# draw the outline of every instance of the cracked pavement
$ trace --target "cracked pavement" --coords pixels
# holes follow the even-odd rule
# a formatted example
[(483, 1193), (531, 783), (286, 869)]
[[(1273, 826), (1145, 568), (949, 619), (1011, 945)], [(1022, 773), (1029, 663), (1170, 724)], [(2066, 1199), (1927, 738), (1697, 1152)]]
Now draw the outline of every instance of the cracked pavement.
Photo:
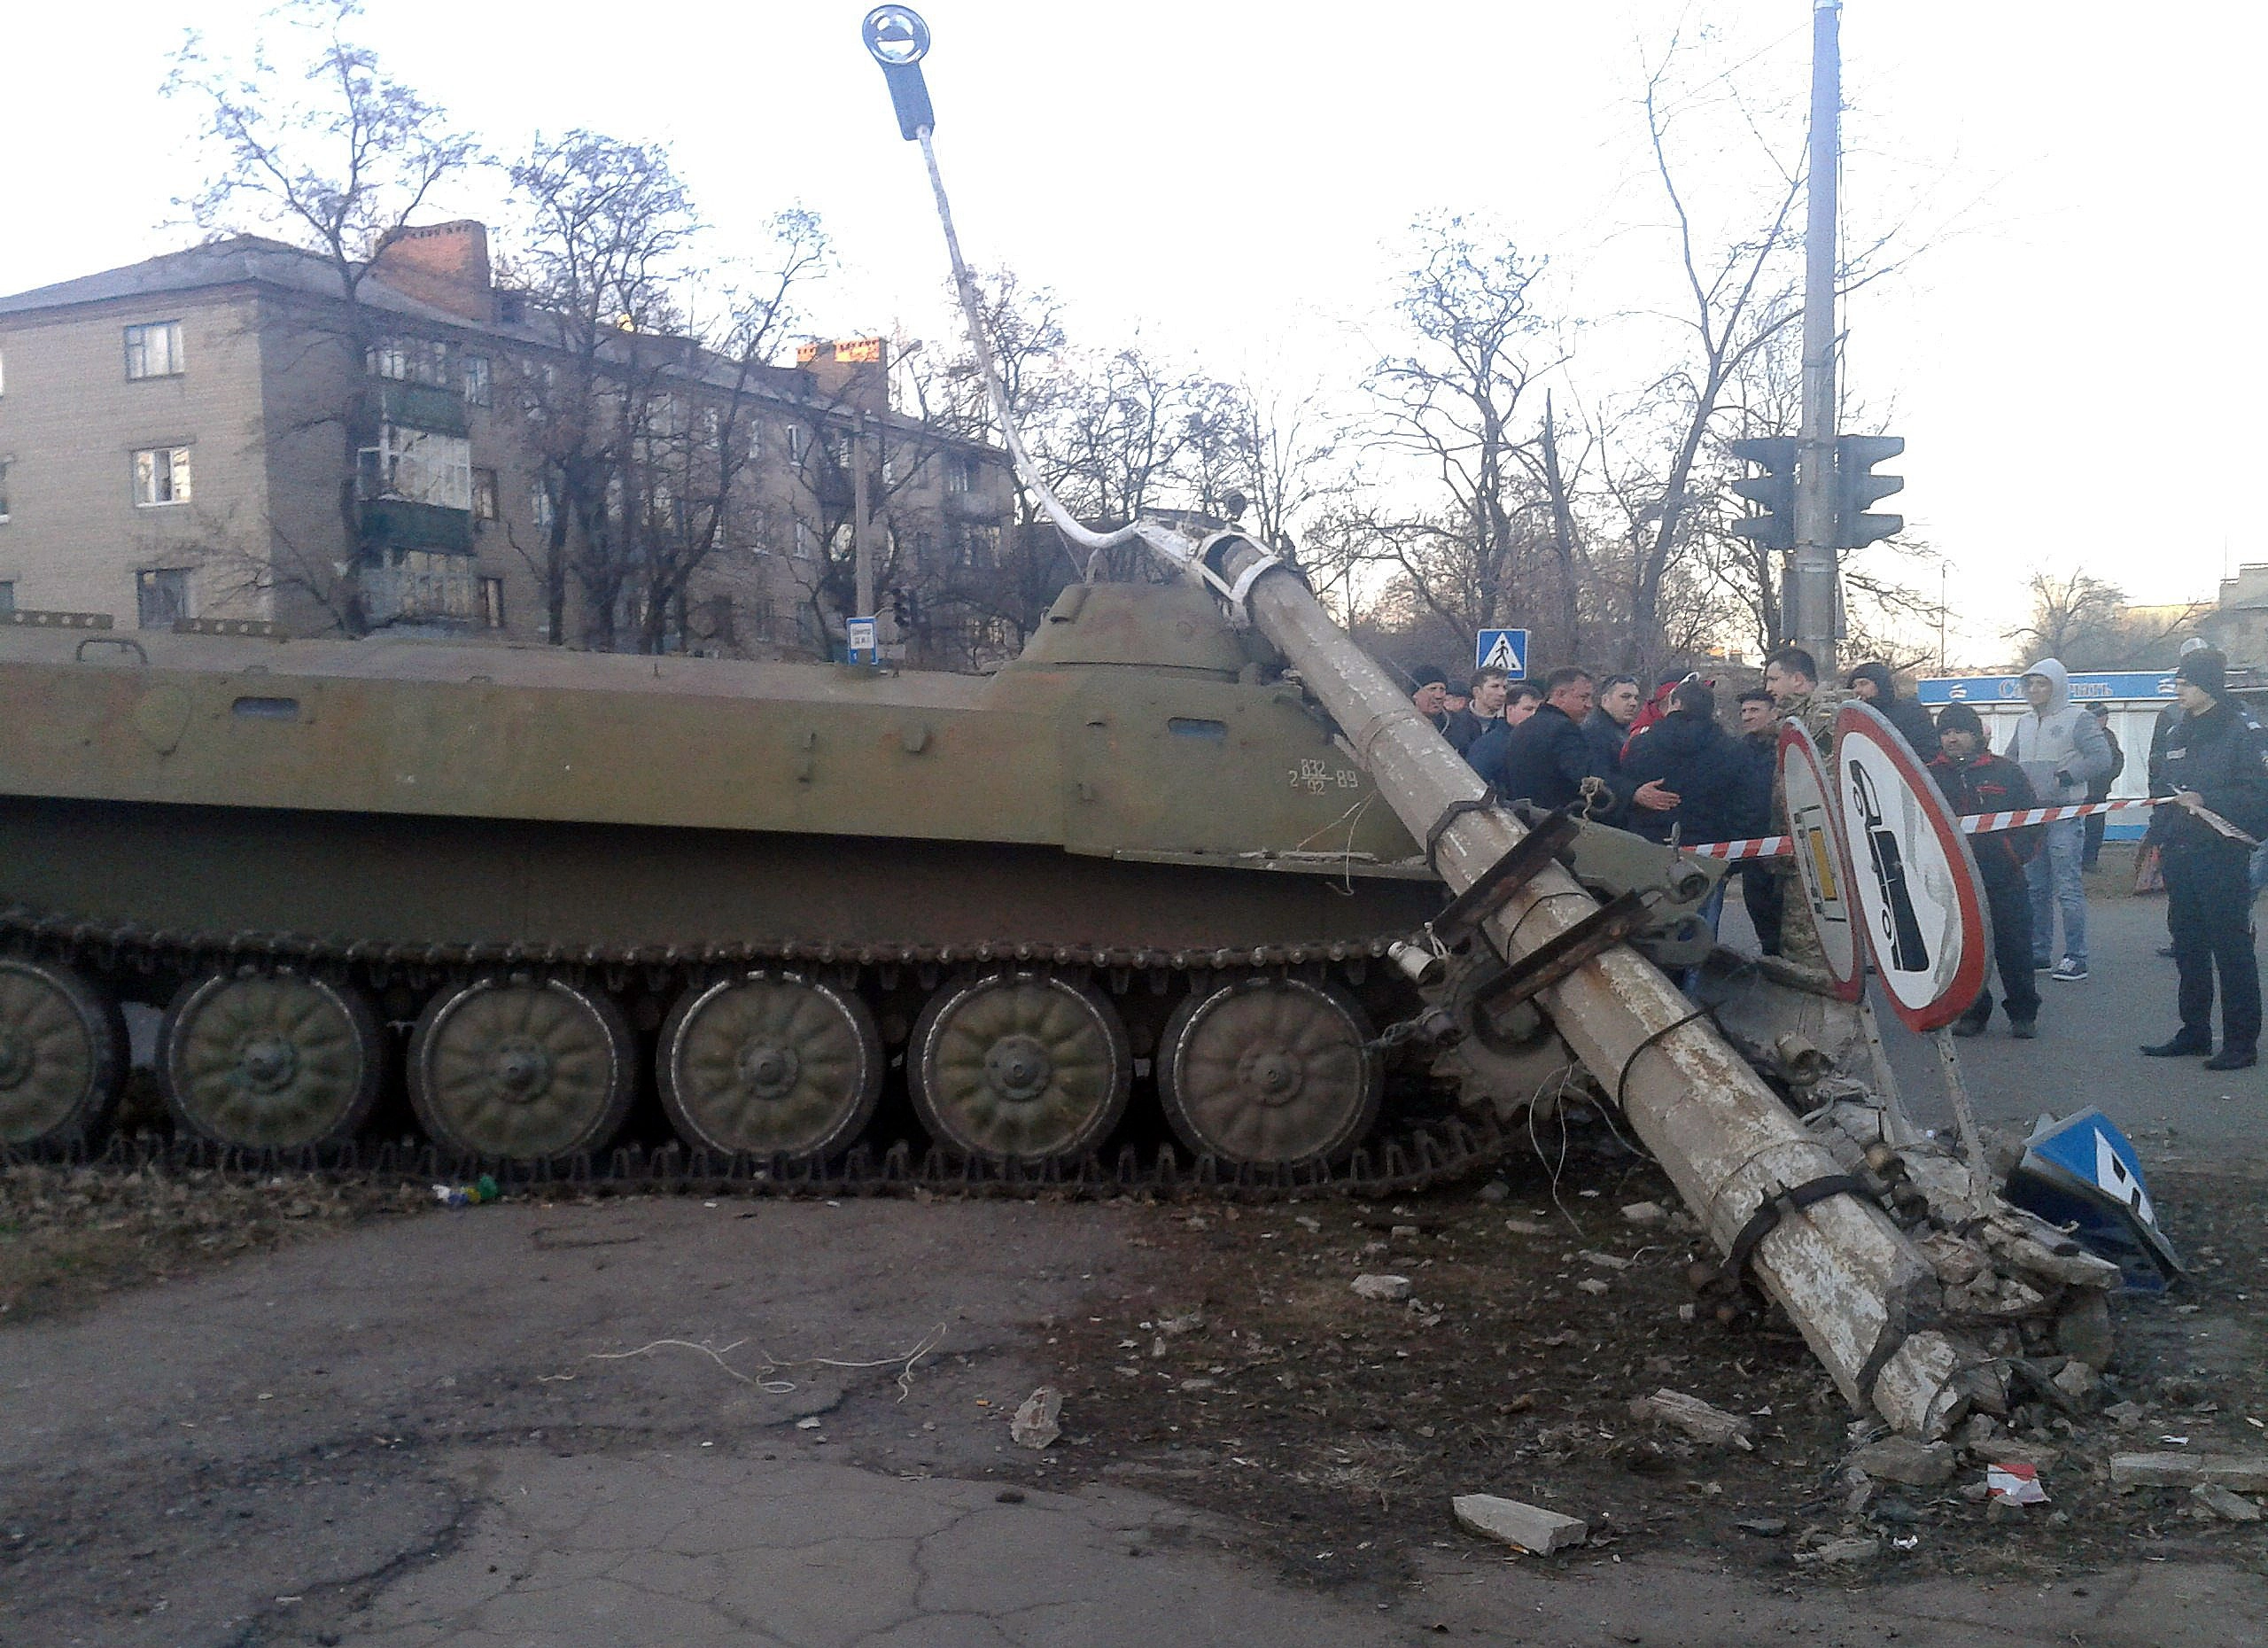
[[(1153, 1210), (1004, 1202), (762, 1202), (647, 1199), (552, 1207), (515, 1202), (370, 1226), (113, 1298), (88, 1317), (0, 1331), (0, 1644), (968, 1644), (1491, 1642), (1737, 1644), (1779, 1640), (1947, 1648), (2044, 1642), (2201, 1648), (2256, 1641), (2268, 1583), (2233, 1565), (2157, 1561), (2035, 1584), (1936, 1579), (1866, 1589), (1690, 1559), (1581, 1551), (1538, 1564), (1471, 1543), (1432, 1548), (1405, 1586), (1301, 1584), (1230, 1522), (1117, 1486), (1073, 1409), (1064, 1441), (1039, 1460), (1007, 1442), (1007, 1413), (1049, 1371), (1049, 1331), (1076, 1310), (1145, 1303), (1173, 1283), (1135, 1245)], [(942, 1333), (903, 1381), (911, 1350)]]

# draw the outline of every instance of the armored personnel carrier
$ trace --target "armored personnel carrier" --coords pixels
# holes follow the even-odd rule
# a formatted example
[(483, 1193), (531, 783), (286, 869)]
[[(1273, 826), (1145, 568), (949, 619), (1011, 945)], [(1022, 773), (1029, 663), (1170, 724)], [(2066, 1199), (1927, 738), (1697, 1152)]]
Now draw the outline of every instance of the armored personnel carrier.
[(1309, 696), (1194, 580), (1072, 586), (1021, 657), (990, 677), (452, 645), (104, 631), (24, 620), (0, 626), (0, 1143), (92, 1142), (110, 1119), (126, 1067), (120, 1002), (164, 1007), (155, 1069), (178, 1126), (218, 1145), (259, 1149), (338, 1145), (362, 1130), (396, 1077), (429, 1137), (466, 1156), (553, 1162), (604, 1147), (648, 1092), (687, 1145), (732, 1154), (824, 1162), (867, 1130), (894, 1066), (931, 1141), (956, 1157), (1028, 1165), (1079, 1161), (1111, 1138), (1138, 1092), (1192, 1152), (1238, 1167), (1289, 1168), (1340, 1158), (1378, 1124), (1391, 1075), (1378, 1033), (1424, 1007), (1409, 972), (1380, 961), (1441, 908), (1443, 887)]

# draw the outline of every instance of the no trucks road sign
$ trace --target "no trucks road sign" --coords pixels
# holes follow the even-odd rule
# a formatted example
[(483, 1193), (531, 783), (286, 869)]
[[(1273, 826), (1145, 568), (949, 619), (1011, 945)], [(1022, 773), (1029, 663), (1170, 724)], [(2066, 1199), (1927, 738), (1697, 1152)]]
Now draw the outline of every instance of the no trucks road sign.
[(1890, 721), (1863, 702), (1843, 704), (1835, 725), (1836, 793), (1854, 872), (1855, 903), (1886, 992), (1899, 1018), (1917, 1032), (1933, 1031), (1952, 1022), (1970, 1005), (1984, 983), (1988, 940), (1981, 882), (1967, 839), (1934, 781)]
[(1504, 670), (1510, 678), (1516, 680), (1525, 679), (1530, 633), (1524, 629), (1483, 629), (1478, 632), (1475, 652), (1475, 671), (1491, 667)]

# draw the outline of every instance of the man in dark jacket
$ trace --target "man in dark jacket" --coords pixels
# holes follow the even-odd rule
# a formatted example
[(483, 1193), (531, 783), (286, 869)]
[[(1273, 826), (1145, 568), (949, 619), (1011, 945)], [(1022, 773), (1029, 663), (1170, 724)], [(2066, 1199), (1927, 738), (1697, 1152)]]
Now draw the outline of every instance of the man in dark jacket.
[(1422, 665), (1412, 672), (1412, 703), (1436, 731), (1447, 734), (1450, 724), (1447, 708), (1448, 678), (1445, 672), (1437, 666)]
[(1597, 689), (1596, 705), (1581, 721), (1582, 732), (1590, 740), (1607, 774), (1619, 773), (1623, 749), (1643, 702), (1635, 678), (1626, 674), (1609, 677)]
[[(2164, 815), (2161, 850), (2179, 979), (2179, 1030), (2170, 1041), (2142, 1048), (2148, 1057), (2171, 1057), (2210, 1053), (2216, 969), (2222, 1005), (2223, 1044), (2203, 1067), (2218, 1072), (2255, 1065), (2263, 1011), (2247, 875), (2251, 843), (2231, 838), (2225, 828), (2256, 837), (2268, 832), (2268, 741), (2226, 696), (2225, 658), (2209, 648), (2185, 656), (2174, 672), (2183, 718), (2168, 734), (2155, 792), (2173, 799), (2155, 811)], [(2223, 822), (2219, 828), (2201, 815), (2209, 811)]]
[(1938, 732), (1926, 708), (1914, 699), (1899, 696), (1894, 675), (1885, 664), (1872, 662), (1858, 665), (1849, 672), (1845, 685), (1886, 718), (1909, 744), (1918, 759), (1927, 764), (1938, 754)]
[(1714, 695), (1707, 684), (1690, 679), (1674, 689), (1668, 713), (1630, 745), (1623, 767), (1624, 781), (1634, 787), (1654, 781), (1678, 798), (1675, 805), (1665, 811), (1641, 812), (1630, 828), (1651, 839), (1696, 844), (1738, 838), (1744, 816), (1751, 771), (1745, 751), (1716, 723)]
[[(1744, 766), (1736, 838), (1761, 837), (1773, 833), (1780, 723), (1773, 694), (1759, 687), (1738, 695), (1738, 751)], [(1738, 866), (1744, 902), (1764, 956), (1778, 956), (1784, 902), (1784, 873), (1781, 865), (1770, 860), (1756, 860)]]
[[(2030, 890), (2023, 867), (2038, 848), (2039, 827), (1970, 836), (1969, 839), (1986, 898), (2004, 1007), (2016, 1038), (2033, 1038), (2040, 1001), (2033, 970)], [(2019, 810), (2036, 805), (2034, 791), (2020, 767), (1991, 751), (1981, 717), (1968, 704), (1953, 704), (1939, 711), (1934, 729), (1941, 751), (1930, 766), (1952, 809), (1959, 815)], [(1994, 1000), (1987, 986), (1951, 1028), (1956, 1036), (1981, 1035), (1989, 1023)]]
[(1674, 807), (1677, 800), (1653, 786), (1635, 795), (1619, 781), (1583, 732), (1582, 720), (1591, 709), (1593, 677), (1581, 667), (1568, 666), (1552, 672), (1545, 682), (1545, 701), (1534, 715), (1516, 727), (1499, 725), (1467, 751), (1468, 762), (1505, 800), (1525, 799), (1540, 807), (1555, 810), (1582, 798), (1596, 780), (1594, 814), (1604, 818), (1629, 800), (1650, 812)]
[[(2085, 797), (2090, 805), (2107, 801), (2116, 781), (2123, 772), (2124, 758), (2122, 745), (2109, 726), (2110, 709), (2107, 704), (2097, 703), (2087, 705), (2087, 711), (2101, 725), (2113, 758), (2109, 772), (2091, 780)], [(2082, 861), (2083, 871), (2096, 869), (2107, 827), (2108, 814), (2098, 812), (2085, 818)]]
[(1503, 669), (1489, 666), (1476, 672), (1465, 705), (1451, 710), (1445, 736), (1457, 753), (1465, 755), (1503, 712), (1509, 688), (1509, 677)]

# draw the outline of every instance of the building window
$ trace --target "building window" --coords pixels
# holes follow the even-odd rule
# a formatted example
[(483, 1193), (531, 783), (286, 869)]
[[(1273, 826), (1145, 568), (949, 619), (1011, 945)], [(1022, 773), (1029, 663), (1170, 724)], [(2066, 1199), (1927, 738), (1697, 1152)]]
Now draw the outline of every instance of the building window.
[(5, 523), (10, 517), (9, 488), (8, 485), (12, 463), (11, 460), (0, 458), (0, 523)]
[(186, 569), (162, 569), (136, 572), (137, 609), (139, 626), (147, 629), (170, 629), (177, 620), (192, 617), (190, 592), (190, 571)]
[(359, 577), (366, 609), (375, 623), (437, 621), (469, 624), (475, 620), (481, 593), (471, 556), (431, 549), (394, 551), (387, 564), (364, 566)]
[(178, 320), (128, 326), (124, 333), (127, 377), (135, 380), (181, 375), (184, 369), (182, 323)]
[(479, 582), (481, 614), (484, 626), (493, 631), (501, 631), (505, 626), (504, 587), (503, 579), (496, 577), (482, 577)]
[(361, 496), (365, 500), (396, 499), (469, 512), (473, 507), (469, 441), (463, 437), (390, 424), (381, 426), (378, 445), (361, 449)]
[(0, 614), (12, 613), (16, 610), (15, 584), (13, 580), (0, 580)]
[(800, 424), (789, 424), (786, 428), (786, 453), (790, 463), (799, 464), (803, 459), (805, 444), (805, 431)]
[(447, 346), (433, 340), (397, 338), (373, 344), (369, 348), (365, 364), (370, 375), (383, 378), (437, 387), (446, 387), (448, 382)]
[(914, 540), (914, 558), (917, 570), (925, 573), (936, 569), (936, 539), (933, 532), (927, 531), (917, 532)]
[(965, 456), (952, 456), (948, 458), (945, 469), (945, 491), (951, 494), (967, 494), (973, 490), (976, 467), (975, 459)]
[(965, 525), (958, 532), (959, 544), (958, 564), (966, 569), (979, 570), (996, 567), (999, 564), (1000, 532), (998, 525)]
[(136, 450), (133, 455), (135, 501), (138, 507), (154, 507), (190, 501), (192, 497), (190, 449), (186, 446)]
[(491, 362), (486, 356), (469, 354), (462, 357), (460, 364), (462, 393), (464, 400), (470, 405), (485, 408), (493, 404)]
[(493, 522), (499, 520), (498, 475), (494, 469), (476, 467), (470, 470), (472, 512), (477, 521)]
[(555, 508), (551, 491), (542, 478), (538, 478), (532, 483), (530, 495), (531, 517), (534, 525), (540, 530), (548, 531), (553, 527), (555, 517)]
[(811, 559), (816, 554), (816, 537), (809, 523), (798, 518), (795, 523), (794, 538), (794, 554), (797, 558)]

